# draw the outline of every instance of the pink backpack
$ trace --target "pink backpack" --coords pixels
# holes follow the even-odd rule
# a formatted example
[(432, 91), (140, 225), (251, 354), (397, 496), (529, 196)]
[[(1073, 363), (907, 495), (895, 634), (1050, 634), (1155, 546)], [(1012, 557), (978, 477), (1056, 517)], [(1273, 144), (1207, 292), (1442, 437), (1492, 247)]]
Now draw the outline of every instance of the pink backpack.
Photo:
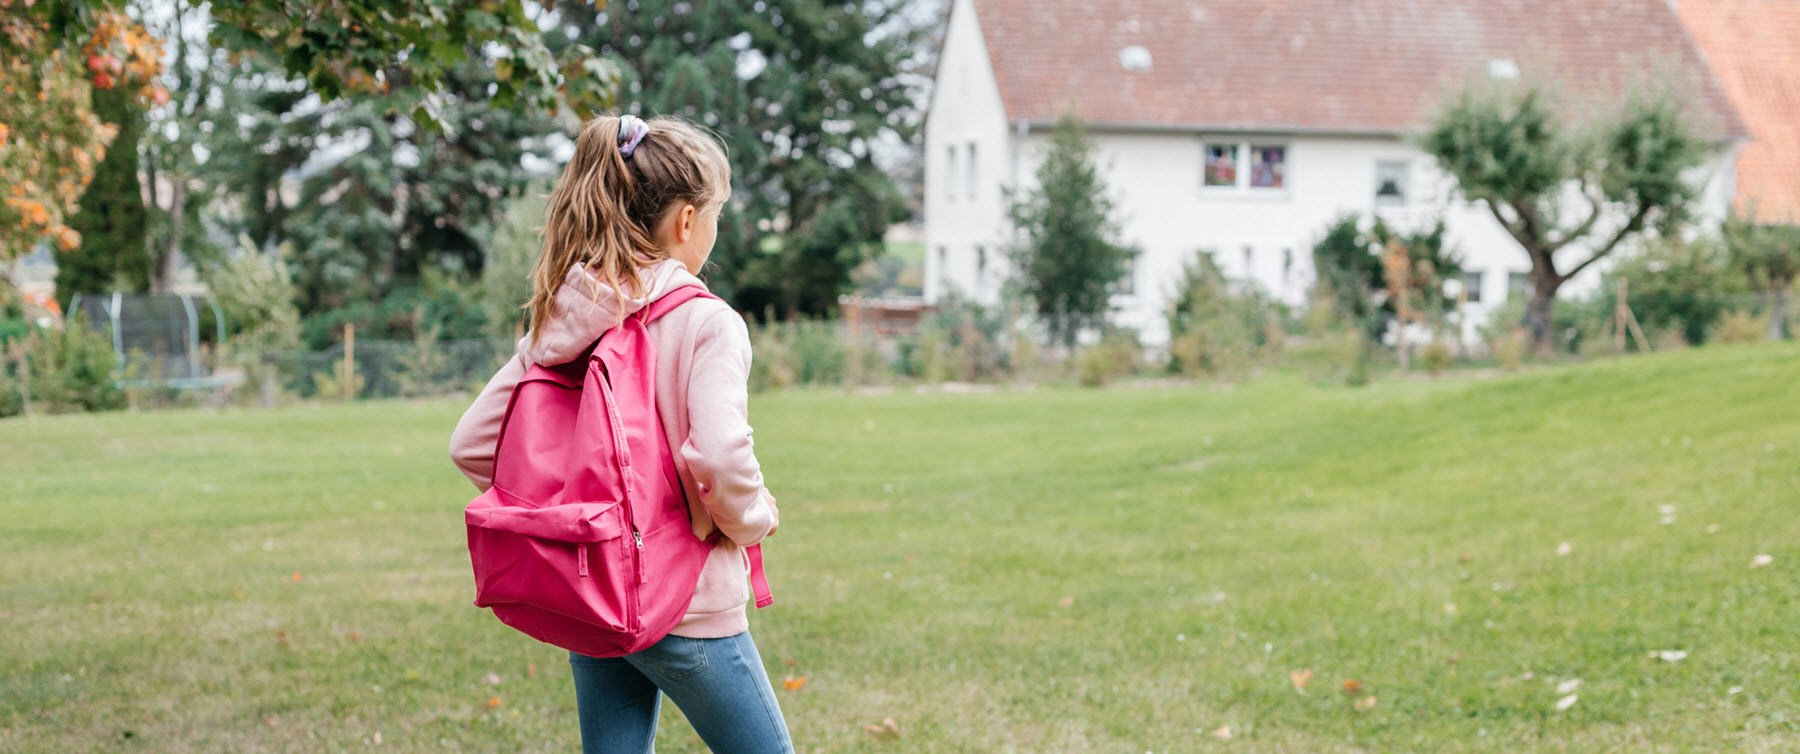
[[(497, 443), (493, 486), (466, 506), (465, 517), (476, 588), (475, 606), (488, 607), (503, 622), (543, 642), (595, 657), (619, 656), (642, 650), (662, 639), (685, 615), (702, 567), (722, 533), (703, 541), (693, 536), (688, 505), (655, 403), (656, 351), (646, 325), (695, 297), (715, 298), (699, 287), (687, 286), (668, 293), (604, 334), (585, 356), (563, 365), (530, 367), (513, 390)], [(747, 549), (758, 607), (772, 603), (757, 546)]]

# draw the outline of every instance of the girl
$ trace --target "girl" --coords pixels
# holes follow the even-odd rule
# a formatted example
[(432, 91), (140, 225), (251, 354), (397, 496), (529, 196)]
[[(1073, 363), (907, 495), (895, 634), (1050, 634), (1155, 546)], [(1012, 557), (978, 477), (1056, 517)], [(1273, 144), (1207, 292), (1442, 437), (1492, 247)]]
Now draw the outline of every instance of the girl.
[[(790, 737), (747, 624), (745, 550), (776, 531), (779, 511), (763, 483), (747, 418), (747, 381), (752, 356), (746, 325), (730, 307), (715, 299), (695, 298), (650, 324), (647, 332), (657, 347), (655, 403), (672, 448), (697, 537), (724, 534), (700, 574), (688, 612), (671, 634), (647, 650), (607, 660), (570, 653), (584, 754), (652, 752), (662, 693), (674, 700), (713, 752), (791, 752)], [(519, 342), (518, 353), (484, 388), (451, 435), (451, 458), (484, 491), (492, 481), (494, 449), (511, 391), (529, 365), (571, 362), (613, 325), (677, 287), (701, 284), (696, 277), (715, 244), (718, 216), (730, 193), (729, 165), (719, 144), (685, 122), (665, 116), (646, 121), (629, 116), (598, 118), (586, 124), (548, 205), (541, 255), (534, 270), (529, 333)]]

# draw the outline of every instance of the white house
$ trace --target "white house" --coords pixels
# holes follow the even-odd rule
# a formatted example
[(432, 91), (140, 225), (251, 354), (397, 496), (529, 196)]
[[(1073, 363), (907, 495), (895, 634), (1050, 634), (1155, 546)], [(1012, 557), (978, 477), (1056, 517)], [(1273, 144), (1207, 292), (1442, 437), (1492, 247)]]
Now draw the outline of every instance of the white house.
[[(1442, 95), (1473, 76), (1507, 80), (1546, 67), (1572, 96), (1601, 102), (1647, 70), (1675, 71), (1694, 80), (1692, 106), (1725, 146), (1693, 179), (1704, 184), (1703, 213), (1721, 217), (1732, 200), (1736, 146), (1746, 132), (1666, 0), (1139, 0), (952, 0), (927, 126), (925, 299), (934, 303), (954, 291), (983, 303), (997, 301), (1008, 273), (1006, 191), (1031, 189), (1055, 119), (1070, 111), (1088, 127), (1127, 242), (1141, 250), (1122, 293), (1114, 298), (1114, 322), (1139, 329), (1147, 343), (1167, 342), (1164, 313), (1184, 260), (1210, 252), (1228, 275), (1255, 282), (1286, 302), (1301, 303), (1312, 280), (1310, 249), (1331, 221), (1346, 213), (1378, 215), (1407, 230), (1444, 217), (1449, 238), (1464, 260), (1471, 322), (1523, 290), (1529, 260), (1484, 207), (1457, 200), (1430, 158), (1407, 142)], [(1598, 271), (1592, 268), (1570, 286), (1592, 286)]]

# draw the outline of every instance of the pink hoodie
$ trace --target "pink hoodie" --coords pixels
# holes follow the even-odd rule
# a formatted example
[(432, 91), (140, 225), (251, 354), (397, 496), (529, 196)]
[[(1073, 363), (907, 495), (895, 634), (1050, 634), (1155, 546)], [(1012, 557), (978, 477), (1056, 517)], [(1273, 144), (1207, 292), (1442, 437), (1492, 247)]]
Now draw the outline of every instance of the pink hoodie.
[[(658, 354), (656, 389), (657, 405), (690, 506), (695, 536), (705, 538), (717, 530), (726, 534), (701, 572), (688, 613), (671, 633), (690, 638), (722, 638), (747, 630), (747, 559), (742, 548), (757, 544), (778, 524), (775, 500), (764, 486), (747, 417), (747, 384), (752, 351), (745, 322), (727, 305), (714, 299), (693, 299), (648, 326)], [(704, 285), (679, 262), (667, 259), (639, 273), (648, 294), (640, 298), (624, 298), (579, 266), (572, 267), (555, 295), (552, 316), (534, 345), (529, 334), (519, 342), (518, 354), (491, 379), (456, 426), (450, 441), (450, 458), (483, 491), (491, 484), (493, 458), (499, 430), (512, 390), (530, 363), (558, 364), (573, 360), (621, 317), (638, 311), (669, 291), (684, 285)]]

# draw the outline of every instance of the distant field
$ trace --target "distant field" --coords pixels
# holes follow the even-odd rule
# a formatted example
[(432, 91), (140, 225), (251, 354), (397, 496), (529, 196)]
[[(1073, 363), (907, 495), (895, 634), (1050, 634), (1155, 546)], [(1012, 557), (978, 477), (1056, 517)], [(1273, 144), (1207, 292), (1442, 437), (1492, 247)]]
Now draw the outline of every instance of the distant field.
[[(1390, 382), (1355, 391), (1272, 378), (1249, 386), (875, 395), (796, 391), (756, 399), (758, 447), (785, 516), (767, 555), (778, 604), (751, 617), (800, 751), (1237, 752), (1800, 751), (1800, 346), (1697, 350), (1480, 379)], [(53, 417), (0, 423), (0, 752), (576, 751), (577, 737), (565, 658), (473, 609), (459, 509), (472, 492), (443, 456), (460, 404), (391, 402), (249, 411)], [(670, 707), (658, 751), (702, 750)], [(864, 730), (891, 716), (900, 738), (882, 742)]]

